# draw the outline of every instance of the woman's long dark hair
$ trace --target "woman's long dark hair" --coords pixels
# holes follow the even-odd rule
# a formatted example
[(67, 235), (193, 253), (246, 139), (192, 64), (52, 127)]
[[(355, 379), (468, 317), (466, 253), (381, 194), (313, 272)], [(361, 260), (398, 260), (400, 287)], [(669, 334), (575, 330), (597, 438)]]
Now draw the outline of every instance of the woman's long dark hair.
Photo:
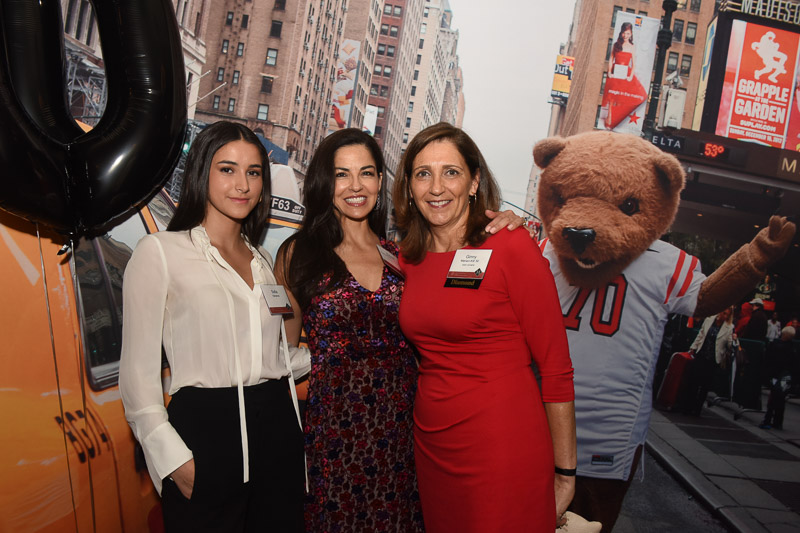
[(624, 43), (623, 35), (626, 30), (631, 30), (631, 35), (629, 41), (633, 45), (633, 25), (629, 22), (624, 22), (621, 26), (620, 32), (616, 41), (613, 46), (613, 50), (614, 54), (615, 54), (621, 51)]
[[(336, 152), (344, 146), (360, 145), (366, 147), (371, 154), (378, 174), (382, 175), (384, 171), (384, 160), (379, 146), (373, 137), (355, 128), (349, 128), (334, 132), (323, 140), (315, 151), (307, 171), (304, 190), (305, 217), (299, 230), (282, 245), (277, 258), (283, 261), (283, 271), (291, 289), (302, 309), (306, 308), (314, 296), (326, 291), (340, 283), (347, 274), (346, 266), (334, 250), (343, 240), (344, 236), (334, 205), (335, 176), (334, 159)], [(378, 237), (385, 237), (387, 206), (385, 181), (381, 181), (377, 206), (368, 214), (368, 225)], [(325, 286), (319, 286), (323, 276), (331, 274), (331, 281)]]
[(221, 121), (208, 126), (196, 136), (187, 155), (181, 194), (177, 208), (167, 228), (168, 231), (190, 230), (200, 224), (205, 216), (208, 199), (209, 175), (213, 158), (217, 151), (230, 142), (241, 140), (253, 145), (258, 149), (262, 163), (262, 187), (261, 200), (242, 222), (242, 233), (254, 246), (259, 242), (266, 227), (270, 206), (271, 184), (268, 153), (256, 135), (248, 128), (240, 124), (225, 121)]

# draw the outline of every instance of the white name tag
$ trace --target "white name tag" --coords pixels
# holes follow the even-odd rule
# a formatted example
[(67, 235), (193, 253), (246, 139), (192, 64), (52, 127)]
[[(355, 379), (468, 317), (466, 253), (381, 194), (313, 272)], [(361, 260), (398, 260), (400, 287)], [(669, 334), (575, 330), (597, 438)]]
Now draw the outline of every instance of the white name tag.
[(378, 250), (383, 261), (386, 266), (394, 273), (404, 279), (404, 274), (398, 259), (395, 255), (381, 246), (377, 245)]
[(478, 289), (487, 269), (492, 250), (480, 249), (461, 249), (456, 251), (448, 272), (444, 287), (457, 287)]
[(287, 314), (294, 313), (290, 303), (288, 295), (285, 289), (282, 285), (262, 285), (261, 287), (265, 300), (272, 315)]

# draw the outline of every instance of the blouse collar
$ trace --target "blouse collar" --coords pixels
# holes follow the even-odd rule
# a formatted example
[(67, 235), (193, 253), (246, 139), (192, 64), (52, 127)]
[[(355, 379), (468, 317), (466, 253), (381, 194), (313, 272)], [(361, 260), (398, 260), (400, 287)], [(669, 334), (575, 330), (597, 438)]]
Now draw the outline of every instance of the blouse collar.
[[(191, 239), (199, 249), (208, 262), (215, 262), (227, 269), (231, 268), (221, 255), (216, 247), (212, 244), (204, 226), (201, 224), (189, 230)], [(253, 266), (254, 284), (260, 284), (266, 283), (268, 277), (265, 273), (269, 270), (266, 259), (260, 251), (250, 243), (248, 238), (244, 237), (245, 243), (253, 255), (253, 259), (251, 262), (251, 269)]]

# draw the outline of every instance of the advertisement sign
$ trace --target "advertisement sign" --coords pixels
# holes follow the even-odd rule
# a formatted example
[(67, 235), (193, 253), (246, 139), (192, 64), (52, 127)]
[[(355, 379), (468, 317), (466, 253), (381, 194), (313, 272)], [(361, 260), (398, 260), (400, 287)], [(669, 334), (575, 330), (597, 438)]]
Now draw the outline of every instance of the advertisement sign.
[(551, 98), (566, 101), (569, 96), (572, 77), (574, 68), (575, 58), (563, 55), (558, 55), (554, 73), (554, 77), (551, 92)]
[(345, 39), (341, 45), (338, 59), (336, 63), (336, 76), (331, 97), (331, 110), (328, 122), (328, 133), (350, 127), (352, 104), (358, 72), (360, 45), (360, 41)]
[(600, 119), (601, 126), (609, 130), (640, 135), (649, 91), (649, 86), (656, 50), (656, 39), (660, 24), (660, 20), (620, 11), (616, 13), (615, 36), (607, 67), (607, 75), (603, 97)]
[(365, 115), (364, 117), (363, 130), (371, 135), (374, 135), (377, 122), (378, 111), (378, 107), (373, 105), (367, 105)]
[(800, 131), (800, 115), (794, 101), (794, 93), (800, 35), (783, 30), (735, 19), (732, 25), (724, 80), (715, 134), (735, 139), (740, 139), (775, 147), (796, 150), (800, 140), (797, 136)]
[(717, 23), (718, 19), (714, 18), (709, 24), (707, 29), (704, 50), (703, 61), (701, 67), (701, 73), (699, 81), (694, 113), (692, 129), (699, 131), (701, 128), (702, 112), (704, 108), (710, 72), (711, 72), (711, 61), (713, 50), (713, 46), (717, 31)]

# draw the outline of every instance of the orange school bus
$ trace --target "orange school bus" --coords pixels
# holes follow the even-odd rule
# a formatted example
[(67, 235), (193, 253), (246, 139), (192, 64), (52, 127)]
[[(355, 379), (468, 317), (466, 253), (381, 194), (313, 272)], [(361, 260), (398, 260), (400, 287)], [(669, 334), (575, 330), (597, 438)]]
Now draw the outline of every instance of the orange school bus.
[(142, 454), (126, 422), (118, 386), (122, 315), (122, 282), (124, 269), (138, 240), (146, 234), (165, 229), (174, 207), (166, 193), (161, 192), (143, 209), (99, 238), (79, 240), (72, 252), (58, 256), (64, 237), (38, 226), (0, 210), (0, 432), (0, 533), (37, 531), (52, 532), (163, 532), (160, 501), (149, 477)]

